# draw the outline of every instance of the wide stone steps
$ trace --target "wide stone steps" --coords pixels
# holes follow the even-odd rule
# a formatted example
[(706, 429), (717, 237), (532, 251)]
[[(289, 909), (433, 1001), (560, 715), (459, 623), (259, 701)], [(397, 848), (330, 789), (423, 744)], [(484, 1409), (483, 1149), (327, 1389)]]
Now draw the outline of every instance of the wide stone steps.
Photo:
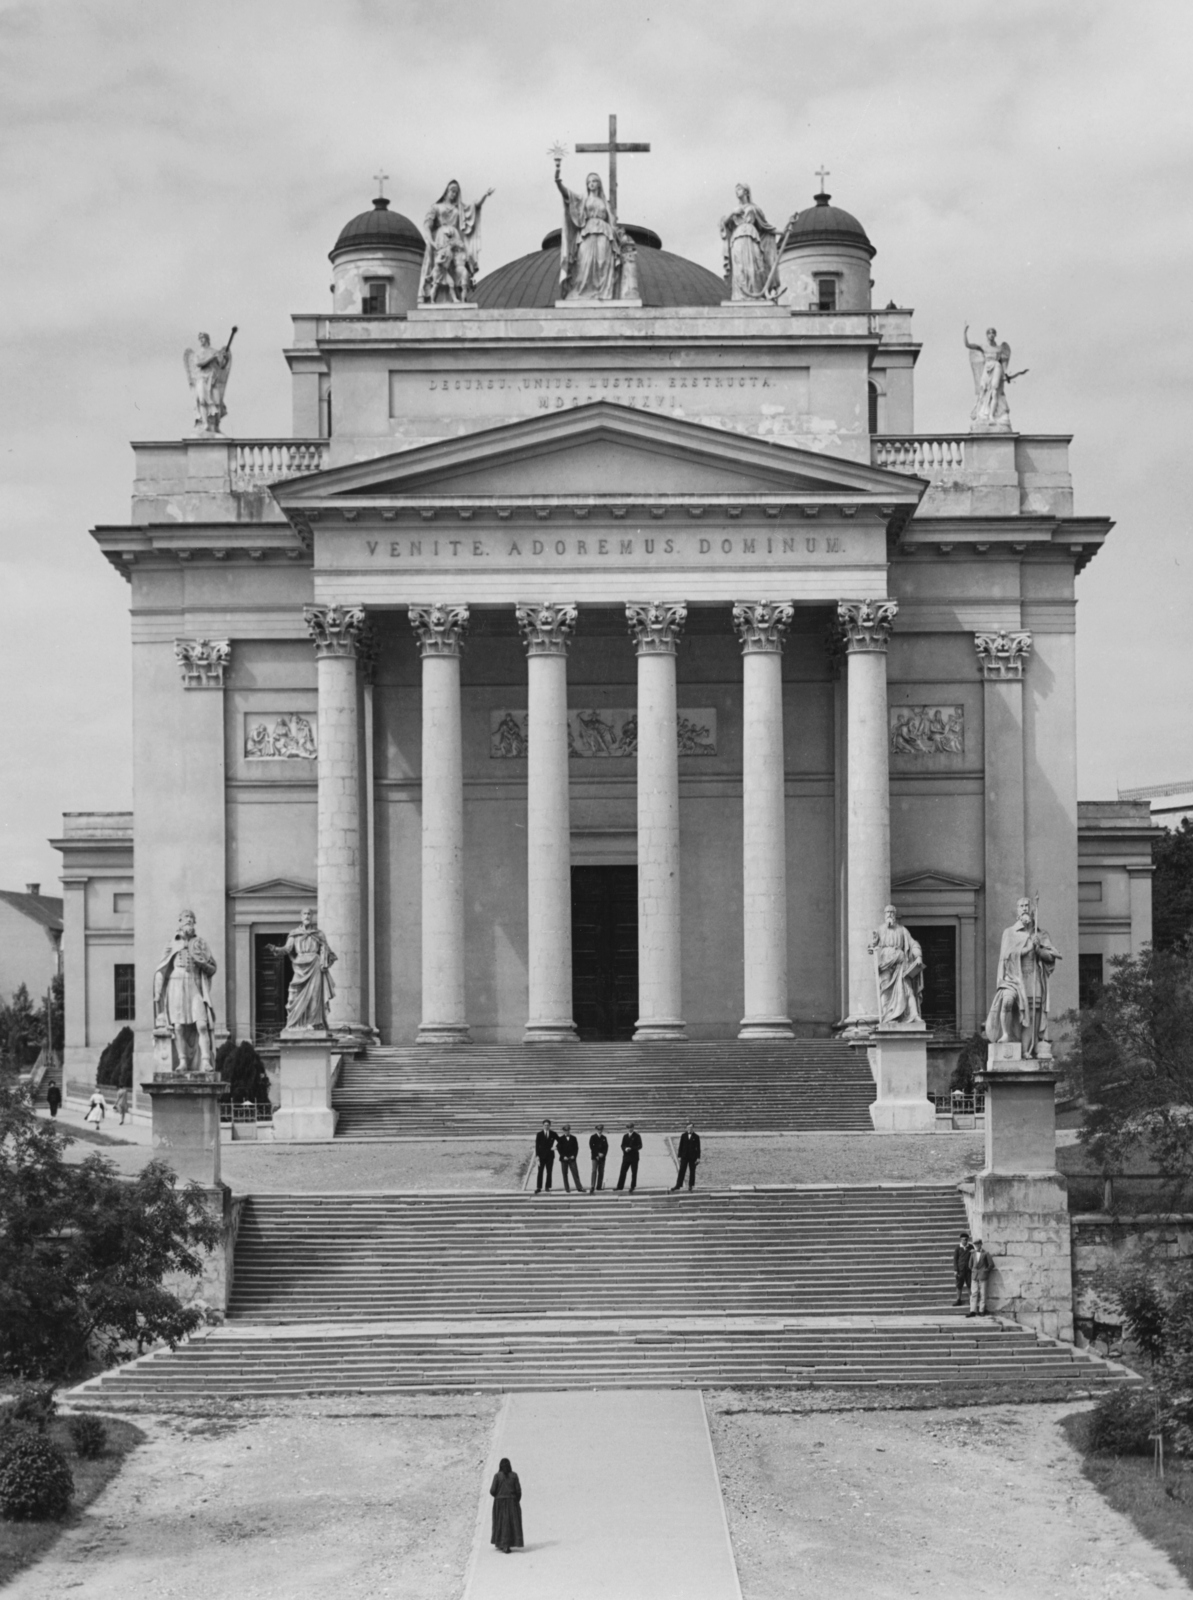
[(212, 1398), (256, 1398), (413, 1390), (523, 1390), (576, 1387), (824, 1386), (1045, 1384), (1083, 1390), (1123, 1380), (1128, 1374), (1008, 1323), (904, 1320), (868, 1325), (826, 1320), (822, 1323), (710, 1324), (691, 1317), (665, 1325), (559, 1326), (544, 1332), (516, 1325), (475, 1331), (463, 1326), (284, 1332), (255, 1335), (229, 1328), (170, 1352), (137, 1360), (72, 1392), (71, 1402), (103, 1405), (171, 1403)]
[(869, 1131), (874, 1089), (865, 1054), (836, 1039), (780, 1041), (723, 1041), (641, 1045), (607, 1044), (378, 1048), (345, 1063), (334, 1094), (339, 1137), (505, 1133), (525, 1133), (549, 1116), (557, 1126), (565, 1120), (586, 1129), (599, 1120), (611, 1130), (632, 1119), (642, 1131), (678, 1131), (689, 1117), (707, 1130)]
[(519, 1193), (454, 1195), (376, 1194), (251, 1196), (245, 1201), (236, 1248), (231, 1318), (261, 1322), (374, 1321), (387, 1319), (576, 1316), (602, 1319), (678, 1315), (950, 1315), (954, 1294), (950, 1248), (966, 1217), (957, 1189), (948, 1186), (876, 1185), (861, 1187), (575, 1196)]

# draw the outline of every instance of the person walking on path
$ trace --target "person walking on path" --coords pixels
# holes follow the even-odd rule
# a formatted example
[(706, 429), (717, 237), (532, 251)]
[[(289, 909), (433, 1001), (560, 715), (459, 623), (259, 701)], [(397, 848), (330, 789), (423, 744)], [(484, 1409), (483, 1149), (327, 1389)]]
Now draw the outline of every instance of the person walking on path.
[(604, 1124), (596, 1124), (594, 1133), (590, 1136), (589, 1143), (591, 1162), (590, 1185), (590, 1193), (595, 1193), (603, 1189), (604, 1170), (608, 1151), (608, 1140), (604, 1132)]
[(121, 1087), (114, 1103), (114, 1110), (119, 1113), (120, 1125), (123, 1126), (129, 1109), (129, 1091), (127, 1087)]
[(104, 1119), (107, 1111), (107, 1104), (104, 1097), (97, 1088), (91, 1095), (87, 1111), (84, 1117), (85, 1122), (94, 1124), (97, 1128)]
[(56, 1119), (62, 1099), (61, 1092), (56, 1082), (51, 1081), (47, 1090), (46, 1099), (51, 1119)]
[(985, 1250), (981, 1239), (974, 1239), (970, 1260), (970, 1309), (966, 1314), (967, 1318), (987, 1314), (987, 1303), (988, 1281), (994, 1266), (992, 1258)]
[(642, 1139), (632, 1123), (627, 1123), (626, 1131), (621, 1141), (622, 1161), (617, 1186), (617, 1191), (624, 1191), (627, 1173), (630, 1177), (630, 1193), (636, 1190), (638, 1167), (642, 1144)]
[(953, 1261), (956, 1290), (955, 1306), (961, 1306), (968, 1297), (970, 1288), (970, 1272), (971, 1238), (969, 1232), (962, 1230), (958, 1242), (954, 1248)]
[(677, 1153), (679, 1163), (677, 1180), (673, 1187), (673, 1192), (680, 1191), (687, 1175), (689, 1191), (694, 1190), (697, 1165), (701, 1158), (701, 1141), (692, 1121), (688, 1121), (678, 1143)]
[(524, 1542), (521, 1509), (521, 1486), (508, 1458), (502, 1457), (491, 1485), (490, 1493), (493, 1498), (491, 1543), (503, 1553), (510, 1553), (511, 1548), (523, 1548)]
[(557, 1137), (553, 1131), (549, 1119), (545, 1119), (535, 1139), (535, 1155), (538, 1163), (536, 1189), (536, 1194), (544, 1189), (544, 1176), (546, 1190), (550, 1193), (552, 1186), (552, 1177)]
[(557, 1151), (560, 1158), (561, 1173), (565, 1192), (571, 1192), (569, 1188), (569, 1175), (574, 1183), (576, 1192), (583, 1194), (584, 1190), (579, 1176), (577, 1161), (579, 1150), (578, 1139), (570, 1132), (570, 1124), (564, 1124), (562, 1132), (557, 1141)]

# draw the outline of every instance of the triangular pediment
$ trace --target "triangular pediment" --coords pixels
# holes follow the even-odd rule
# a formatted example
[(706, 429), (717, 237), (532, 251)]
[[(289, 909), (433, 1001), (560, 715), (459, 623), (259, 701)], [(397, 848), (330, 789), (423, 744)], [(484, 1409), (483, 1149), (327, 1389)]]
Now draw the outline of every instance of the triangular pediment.
[(284, 878), (276, 878), (229, 891), (230, 897), (235, 899), (252, 898), (307, 898), (313, 901), (317, 895), (317, 889), (315, 885)]
[(275, 497), (286, 512), (431, 499), (504, 500), (535, 496), (561, 500), (610, 501), (663, 497), (722, 497), (781, 496), (914, 507), (926, 486), (921, 480), (849, 460), (607, 402), (597, 403), (380, 456), (276, 485)]
[(960, 889), (974, 892), (982, 887), (981, 881), (948, 873), (933, 869), (923, 869), (892, 879), (892, 891), (908, 890), (931, 891), (935, 890), (945, 892)]

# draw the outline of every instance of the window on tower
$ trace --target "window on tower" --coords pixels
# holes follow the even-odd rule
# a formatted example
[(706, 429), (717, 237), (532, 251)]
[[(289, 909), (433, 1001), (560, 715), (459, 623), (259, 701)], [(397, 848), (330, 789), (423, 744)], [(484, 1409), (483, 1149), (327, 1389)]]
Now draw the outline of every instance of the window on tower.
[(366, 279), (362, 307), (362, 313), (367, 316), (376, 315), (386, 315), (388, 311), (388, 282), (383, 279)]
[(837, 308), (837, 280), (832, 277), (820, 277), (816, 279), (818, 294), (817, 310), (824, 312), (835, 312)]

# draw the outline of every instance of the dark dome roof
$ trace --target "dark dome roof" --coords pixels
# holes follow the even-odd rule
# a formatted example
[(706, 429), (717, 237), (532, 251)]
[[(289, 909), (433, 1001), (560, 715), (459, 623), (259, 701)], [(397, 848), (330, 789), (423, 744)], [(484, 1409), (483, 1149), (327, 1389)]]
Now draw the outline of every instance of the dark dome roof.
[(822, 192), (815, 196), (815, 205), (797, 215), (791, 226), (787, 246), (808, 244), (829, 246), (849, 244), (865, 249), (871, 258), (876, 254), (861, 223), (850, 213), (829, 203), (832, 196)]
[(389, 198), (379, 196), (373, 200), (373, 209), (354, 217), (342, 229), (329, 258), (333, 260), (340, 251), (352, 248), (412, 248), (421, 253), (425, 247), (423, 236), (412, 221), (400, 213), (389, 212)]
[[(623, 229), (639, 247), (638, 268), (643, 305), (684, 307), (719, 304), (729, 296), (723, 279), (704, 267), (662, 249), (660, 237), (649, 228), (627, 223)], [(476, 304), (483, 309), (535, 309), (552, 307), (560, 297), (559, 278), (561, 229), (554, 229), (543, 239), (541, 249), (504, 265), (479, 280), (476, 287)]]

